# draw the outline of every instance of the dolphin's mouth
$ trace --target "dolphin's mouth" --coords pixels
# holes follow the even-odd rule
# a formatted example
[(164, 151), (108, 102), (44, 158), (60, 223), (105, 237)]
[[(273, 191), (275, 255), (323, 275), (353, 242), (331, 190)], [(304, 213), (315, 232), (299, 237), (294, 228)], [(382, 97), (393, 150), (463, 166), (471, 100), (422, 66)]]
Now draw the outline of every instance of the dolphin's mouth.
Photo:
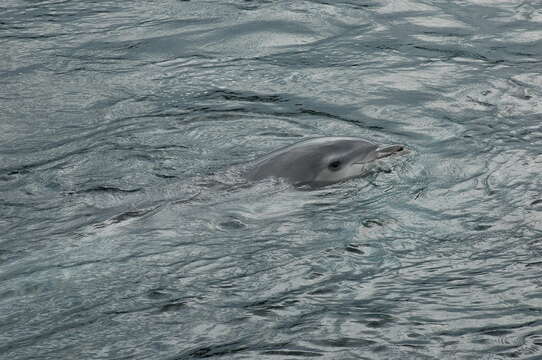
[(379, 148), (375, 151), (376, 153), (376, 159), (379, 159), (387, 157), (398, 154), (406, 153), (408, 151), (406, 147), (403, 145), (388, 145), (390, 146), (386, 146)]
[(365, 165), (374, 161), (377, 160), (395, 155), (403, 154), (408, 152), (408, 149), (403, 145), (388, 145), (377, 148), (373, 153), (368, 156), (353, 162), (353, 164), (360, 165)]

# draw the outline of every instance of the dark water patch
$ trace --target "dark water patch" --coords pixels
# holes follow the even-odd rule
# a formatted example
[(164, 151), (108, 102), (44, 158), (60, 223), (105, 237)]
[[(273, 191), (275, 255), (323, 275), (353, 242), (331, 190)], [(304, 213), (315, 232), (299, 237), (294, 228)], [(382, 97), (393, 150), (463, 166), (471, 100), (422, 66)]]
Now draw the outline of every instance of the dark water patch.
[(264, 355), (274, 355), (285, 356), (304, 357), (319, 357), (324, 355), (322, 354), (314, 351), (292, 350), (269, 350), (261, 352)]
[(239, 341), (230, 343), (222, 344), (218, 344), (202, 347), (197, 348), (187, 352), (177, 359), (183, 359), (187, 358), (194, 359), (206, 358), (215, 357), (220, 357), (228, 355), (233, 355), (237, 353), (242, 352), (248, 349), (244, 342)]
[(78, 191), (80, 193), (104, 192), (107, 193), (130, 193), (137, 192), (142, 190), (141, 188), (133, 189), (122, 189), (114, 187), (106, 186), (99, 186), (87, 189)]
[(353, 349), (362, 347), (360, 348), (371, 346), (378, 343), (374, 341), (358, 338), (340, 338), (336, 339), (329, 339), (315, 340), (310, 343), (320, 346), (331, 347), (342, 347), (353, 348)]
[[(218, 118), (236, 118), (253, 114), (257, 116), (277, 116), (283, 118), (285, 122), (290, 118), (296, 117), (301, 118), (306, 117), (309, 122), (312, 118), (334, 120), (340, 121), (373, 130), (382, 130), (383, 126), (374, 124), (383, 122), (372, 119), (353, 118), (350, 114), (356, 109), (343, 106), (339, 107), (329, 103), (315, 103), (310, 99), (290, 95), (272, 94), (256, 94), (248, 92), (236, 92), (229, 90), (221, 89), (207, 92), (202, 95), (202, 100), (209, 101), (213, 101), (207, 106), (203, 107), (191, 108), (191, 116), (201, 113), (206, 114), (206, 118), (210, 118), (208, 114), (216, 112)], [(218, 100), (222, 99), (235, 104), (225, 106)]]
[(155, 214), (159, 210), (161, 206), (159, 205), (154, 207), (143, 209), (128, 211), (124, 212), (109, 219), (105, 222), (102, 222), (94, 225), (95, 228), (102, 228), (107, 226), (111, 224), (115, 224), (123, 222), (129, 220), (133, 220), (151, 214)]
[(217, 90), (206, 92), (202, 97), (202, 99), (222, 99), (230, 101), (256, 102), (267, 103), (274, 103), (287, 102), (289, 99), (280, 95), (261, 95), (248, 93), (240, 93), (228, 90), (217, 89)]

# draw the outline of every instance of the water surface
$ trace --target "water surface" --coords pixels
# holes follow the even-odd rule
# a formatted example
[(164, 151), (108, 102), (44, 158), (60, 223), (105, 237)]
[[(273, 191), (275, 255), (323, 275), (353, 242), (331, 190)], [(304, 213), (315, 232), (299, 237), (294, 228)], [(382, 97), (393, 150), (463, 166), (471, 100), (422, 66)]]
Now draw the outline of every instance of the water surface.
[[(280, 1), (42, 1), (4, 0), (0, 6), (0, 358), (11, 359), (187, 359), (210, 358), (245, 359), (537, 359), (542, 357), (542, 283), (540, 279), (542, 240), (542, 5), (529, 1)], [(312, 191), (301, 191), (271, 180), (247, 185), (240, 175), (250, 161), (274, 149), (309, 137), (355, 135), (378, 142), (408, 144), (409, 155), (387, 162), (372, 175)]]

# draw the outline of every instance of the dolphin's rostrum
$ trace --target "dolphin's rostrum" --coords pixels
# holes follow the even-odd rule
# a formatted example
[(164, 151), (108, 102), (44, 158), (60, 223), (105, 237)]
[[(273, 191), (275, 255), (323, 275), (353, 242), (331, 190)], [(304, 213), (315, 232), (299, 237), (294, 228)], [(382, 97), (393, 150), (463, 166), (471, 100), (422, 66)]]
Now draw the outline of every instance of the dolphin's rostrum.
[(355, 137), (322, 137), (307, 140), (279, 149), (264, 156), (256, 161), (255, 165), (247, 174), (249, 180), (258, 180), (270, 177), (280, 178), (297, 186), (307, 185), (311, 187), (319, 187), (342, 181), (366, 173), (367, 169), (367, 164), (375, 160), (402, 152), (405, 148), (401, 145), (381, 146), (363, 139)]

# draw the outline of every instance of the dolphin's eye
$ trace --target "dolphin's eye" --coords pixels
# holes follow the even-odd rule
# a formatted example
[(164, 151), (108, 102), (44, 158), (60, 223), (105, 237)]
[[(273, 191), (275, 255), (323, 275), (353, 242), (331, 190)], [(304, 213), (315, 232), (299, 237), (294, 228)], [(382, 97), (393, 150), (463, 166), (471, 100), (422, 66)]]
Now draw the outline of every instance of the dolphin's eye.
[(341, 161), (339, 160), (333, 160), (329, 165), (329, 169), (335, 171), (339, 169), (341, 165)]

